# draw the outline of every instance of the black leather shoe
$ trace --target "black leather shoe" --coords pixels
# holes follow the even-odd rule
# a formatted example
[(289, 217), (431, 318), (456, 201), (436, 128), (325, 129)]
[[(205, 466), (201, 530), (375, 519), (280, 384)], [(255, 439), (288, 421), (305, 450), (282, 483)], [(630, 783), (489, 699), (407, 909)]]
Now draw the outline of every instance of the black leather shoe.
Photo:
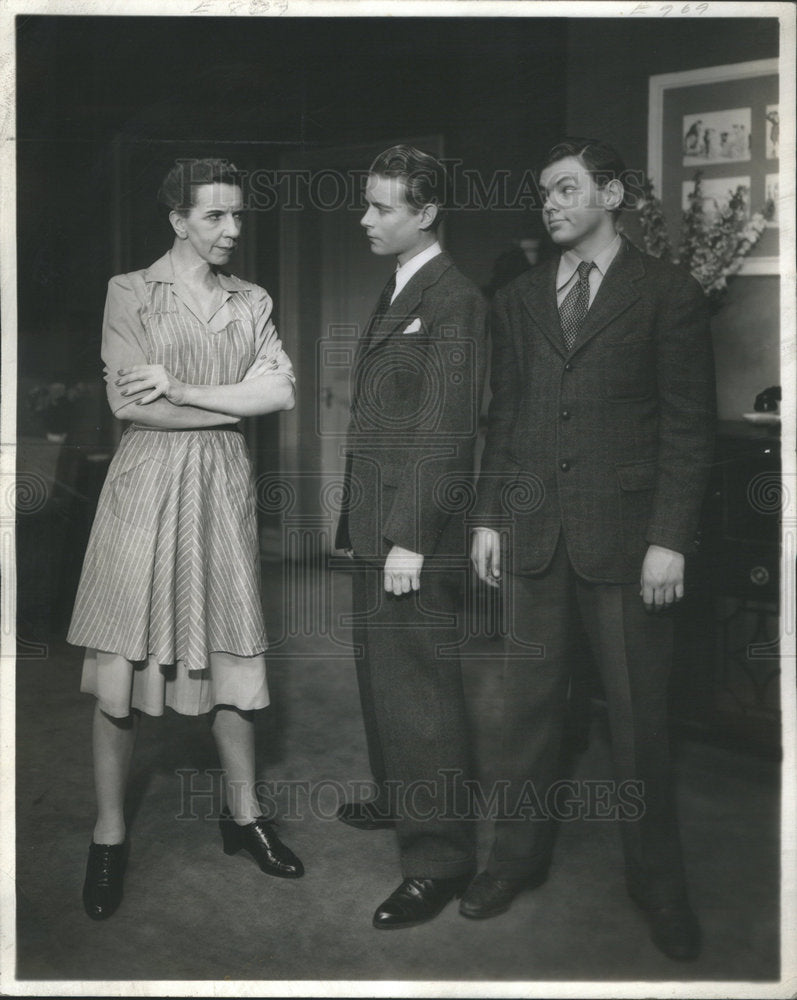
[(464, 894), (459, 907), (460, 914), (471, 919), (483, 919), (498, 915), (508, 910), (515, 897), (523, 890), (535, 888), (545, 881), (548, 873), (535, 877), (504, 879), (493, 876), (488, 871), (482, 871), (471, 883)]
[(86, 874), (83, 889), (83, 902), (86, 913), (93, 920), (103, 920), (109, 918), (117, 909), (122, 899), (123, 891), (123, 878), (127, 860), (127, 842), (115, 845), (96, 844), (92, 841), (89, 850)]
[(391, 829), (395, 827), (395, 817), (381, 811), (376, 802), (369, 801), (367, 802), (354, 802), (342, 804), (337, 811), (337, 818), (343, 822), (355, 828), (362, 830)]
[(271, 821), (262, 816), (250, 824), (241, 826), (234, 821), (226, 806), (220, 815), (219, 824), (222, 837), (224, 854), (233, 855), (243, 848), (247, 850), (264, 873), (283, 878), (299, 878), (305, 873), (302, 863), (287, 846), (283, 844), (275, 832)]
[(637, 900), (648, 921), (651, 939), (658, 949), (669, 958), (678, 961), (691, 961), (699, 956), (701, 948), (701, 930), (697, 917), (687, 902), (678, 903), (660, 907), (644, 905)]
[(446, 879), (436, 878), (432, 879), (408, 878), (388, 897), (376, 911), (373, 918), (373, 927), (380, 929), (394, 929), (414, 926), (430, 920), (437, 916), (451, 899), (461, 895), (470, 880), (470, 876)]

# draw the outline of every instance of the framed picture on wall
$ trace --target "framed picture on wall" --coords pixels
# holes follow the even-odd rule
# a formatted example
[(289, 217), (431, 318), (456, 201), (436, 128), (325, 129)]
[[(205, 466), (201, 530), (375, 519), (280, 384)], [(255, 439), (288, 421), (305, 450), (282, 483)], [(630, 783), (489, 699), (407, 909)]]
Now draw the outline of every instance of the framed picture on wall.
[(777, 209), (779, 154), (778, 59), (768, 59), (651, 76), (649, 85), (648, 170), (674, 238), (680, 229), (681, 212), (687, 207), (697, 170), (701, 173), (705, 212), (719, 211), (740, 184), (746, 188), (747, 212), (763, 211), (769, 199), (774, 201), (775, 213), (758, 245), (744, 261), (740, 274), (776, 274), (779, 270), (779, 235)]

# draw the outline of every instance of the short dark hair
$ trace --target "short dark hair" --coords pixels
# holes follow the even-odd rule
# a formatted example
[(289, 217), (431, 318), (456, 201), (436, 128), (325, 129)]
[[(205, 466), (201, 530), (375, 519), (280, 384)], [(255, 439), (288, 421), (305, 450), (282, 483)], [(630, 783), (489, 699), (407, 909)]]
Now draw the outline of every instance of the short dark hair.
[(405, 198), (409, 206), (416, 211), (420, 211), (424, 206), (431, 203), (437, 206), (437, 214), (429, 229), (434, 232), (440, 224), (445, 210), (448, 188), (448, 177), (444, 165), (433, 156), (410, 145), (400, 144), (391, 147), (378, 155), (369, 167), (369, 173), (385, 177), (401, 178), (405, 187)]
[(622, 203), (614, 212), (618, 213), (627, 205), (629, 193), (625, 187), (626, 166), (619, 152), (612, 146), (604, 141), (585, 137), (565, 137), (555, 144), (548, 152), (540, 168), (540, 172), (555, 163), (569, 156), (578, 159), (588, 171), (599, 188), (603, 188), (611, 180), (619, 180), (624, 186), (624, 195)]
[(183, 159), (177, 160), (164, 179), (158, 193), (158, 201), (167, 206), (171, 210), (186, 214), (195, 203), (195, 187), (204, 185), (220, 183), (243, 187), (243, 176), (229, 160), (214, 158), (204, 159)]

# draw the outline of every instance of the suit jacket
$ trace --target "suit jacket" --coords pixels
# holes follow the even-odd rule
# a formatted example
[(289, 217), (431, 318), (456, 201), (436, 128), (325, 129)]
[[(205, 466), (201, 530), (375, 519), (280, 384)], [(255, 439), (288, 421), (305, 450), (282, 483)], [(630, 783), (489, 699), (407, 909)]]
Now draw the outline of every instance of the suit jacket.
[(479, 289), (459, 272), (445, 251), (424, 265), (398, 294), (385, 315), (372, 322), (360, 342), (353, 370), (351, 416), (347, 437), (347, 496), (335, 540), (338, 548), (350, 547), (366, 558), (383, 558), (394, 543), (424, 555), (468, 552), (463, 516), (472, 499), (473, 446), (477, 432), (483, 378), (487, 306)]
[(637, 581), (647, 545), (656, 544), (684, 553), (692, 551), (712, 456), (715, 427), (715, 382), (706, 301), (700, 286), (684, 269), (648, 256), (625, 240), (602, 282), (570, 355), (564, 346), (556, 301), (556, 259), (521, 276), (495, 295), (493, 319), (492, 399), (474, 523), (511, 527), (510, 569), (531, 574), (547, 569), (562, 529), (573, 568), (588, 581), (616, 583)]

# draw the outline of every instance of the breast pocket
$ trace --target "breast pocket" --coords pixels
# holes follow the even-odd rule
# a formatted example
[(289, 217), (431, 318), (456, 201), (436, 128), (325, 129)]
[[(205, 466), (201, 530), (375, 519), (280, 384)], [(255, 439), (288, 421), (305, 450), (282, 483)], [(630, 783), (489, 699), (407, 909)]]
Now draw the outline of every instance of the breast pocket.
[(153, 349), (151, 353), (151, 364), (156, 365), (162, 365), (168, 372), (176, 377), (179, 377), (176, 367), (176, 360), (177, 356), (175, 348), (172, 343), (159, 343)]
[(175, 327), (174, 322), (176, 313), (154, 313), (149, 317), (146, 325), (148, 345), (148, 358), (150, 364), (161, 364), (172, 374), (176, 355), (175, 344)]

